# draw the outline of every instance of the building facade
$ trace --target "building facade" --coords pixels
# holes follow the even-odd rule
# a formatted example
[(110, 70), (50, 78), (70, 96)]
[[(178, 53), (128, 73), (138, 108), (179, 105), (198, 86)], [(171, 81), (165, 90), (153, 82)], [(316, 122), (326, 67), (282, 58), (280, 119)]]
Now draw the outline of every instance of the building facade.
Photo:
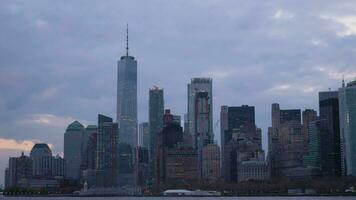
[(307, 154), (306, 148), (305, 135), (303, 134), (301, 120), (301, 113), (300, 109), (292, 109), (284, 110), (280, 109), (279, 104), (274, 103), (271, 110), (272, 116), (272, 126), (269, 131), (269, 147), (268, 160), (269, 164), (270, 172), (273, 177), (282, 177), (287, 175), (289, 171), (299, 167), (303, 167), (303, 157)]
[(220, 147), (216, 144), (209, 144), (202, 148), (202, 179), (208, 181), (217, 181), (220, 177), (221, 176), (220, 169)]
[(345, 175), (349, 175), (356, 176), (356, 81), (352, 81), (345, 86), (339, 89), (339, 114), (340, 120), (341, 152), (342, 174)]
[[(198, 143), (202, 141), (197, 141), (197, 139), (201, 139), (201, 137), (197, 131), (203, 131), (202, 128), (205, 128), (207, 132), (205, 137), (213, 139), (213, 106), (212, 83), (212, 78), (193, 78), (187, 87), (188, 89), (188, 134), (192, 135), (194, 148), (197, 148)], [(198, 110), (197, 106), (201, 106), (204, 103), (207, 107), (202, 110), (200, 114), (196, 113)], [(208, 112), (206, 119), (201, 118), (204, 112)], [(197, 121), (198, 119), (204, 121)]]
[(14, 187), (19, 186), (19, 182), (23, 179), (28, 179), (32, 177), (33, 170), (32, 169), (32, 161), (29, 156), (25, 156), (23, 152), (20, 157), (10, 157), (9, 160), (8, 171), (6, 187), (8, 188), (10, 187)]
[(253, 161), (242, 161), (239, 167), (238, 172), (238, 182), (253, 180), (257, 181), (256, 180), (260, 181), (267, 180), (271, 177), (270, 176), (267, 162), (265, 161), (251, 160)]
[(85, 130), (83, 125), (79, 122), (75, 121), (68, 125), (68, 126), (64, 134), (64, 158), (66, 161), (66, 178), (69, 179), (76, 180), (80, 180), (81, 176), (82, 153), (82, 145), (83, 135)]
[(319, 102), (320, 120), (326, 121), (322, 123), (320, 139), (321, 167), (322, 175), (327, 176), (341, 176), (341, 164), (340, 141), (340, 127), (339, 110), (339, 106), (338, 91), (326, 91), (324, 92), (319, 92)]
[(47, 177), (52, 176), (52, 152), (48, 145), (44, 143), (36, 143), (31, 150), (30, 155), (30, 157), (32, 161), (33, 167), (32, 166), (33, 172), (33, 176), (38, 177)]
[(149, 90), (149, 133), (150, 137), (149, 146), (149, 157), (150, 173), (149, 171), (150, 177), (150, 182), (153, 183), (155, 182), (155, 163), (154, 159), (156, 158), (155, 151), (156, 146), (157, 148), (157, 142), (159, 133), (162, 131), (163, 127), (164, 104), (164, 90), (158, 87), (155, 86)]
[(150, 138), (148, 137), (150, 136), (149, 133), (149, 124), (148, 122), (144, 122), (139, 124), (139, 146), (144, 147), (148, 149), (149, 147)]
[(112, 118), (99, 114), (98, 117), (98, 126), (96, 154), (97, 155), (96, 160), (96, 187), (105, 187), (103, 188), (112, 187), (117, 187), (117, 183), (118, 179), (117, 174), (118, 169), (117, 166), (118, 158), (117, 160), (118, 142), (118, 124), (113, 122)]

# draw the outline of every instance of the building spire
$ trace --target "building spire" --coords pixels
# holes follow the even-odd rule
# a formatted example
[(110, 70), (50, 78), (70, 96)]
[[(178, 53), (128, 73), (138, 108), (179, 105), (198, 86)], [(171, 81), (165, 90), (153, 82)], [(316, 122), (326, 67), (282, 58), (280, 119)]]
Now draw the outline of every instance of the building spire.
[(345, 83), (344, 76), (343, 74), (342, 83), (342, 87), (345, 87)]
[(128, 24), (127, 22), (126, 36), (126, 57), (130, 56), (129, 55), (129, 51), (128, 40)]

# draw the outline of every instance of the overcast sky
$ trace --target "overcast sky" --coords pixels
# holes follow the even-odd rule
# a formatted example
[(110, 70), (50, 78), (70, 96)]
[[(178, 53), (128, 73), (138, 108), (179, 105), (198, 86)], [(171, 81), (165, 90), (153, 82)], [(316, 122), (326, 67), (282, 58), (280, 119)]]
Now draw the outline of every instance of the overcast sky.
[[(270, 103), (279, 102), (282, 108), (318, 109), (318, 91), (339, 88), (343, 74), (347, 82), (356, 78), (356, 1), (314, 0), (274, 0), (270, 1), (220, 0), (185, 0), (119, 1), (115, 0), (97, 1), (80, 0), (74, 1), (30, 1), (0, 0), (0, 183), (3, 183), (3, 174), (9, 156), (18, 156), (23, 149), (28, 153), (34, 142), (49, 142), (55, 154), (63, 152), (63, 134), (67, 125), (76, 119), (86, 125), (96, 123), (98, 112), (115, 118), (116, 100), (116, 62), (125, 52), (125, 25), (129, 22), (130, 52), (138, 61), (138, 100), (139, 122), (148, 121), (148, 89), (154, 85), (164, 87), (166, 107), (171, 109), (173, 113), (183, 115), (187, 107), (187, 83), (194, 77), (213, 77), (214, 124), (218, 120), (221, 105), (238, 106), (244, 104), (255, 106), (257, 126), (263, 129), (264, 148), (267, 144), (266, 137), (267, 128), (270, 124)], [(220, 139), (219, 126), (215, 130), (215, 139)]]

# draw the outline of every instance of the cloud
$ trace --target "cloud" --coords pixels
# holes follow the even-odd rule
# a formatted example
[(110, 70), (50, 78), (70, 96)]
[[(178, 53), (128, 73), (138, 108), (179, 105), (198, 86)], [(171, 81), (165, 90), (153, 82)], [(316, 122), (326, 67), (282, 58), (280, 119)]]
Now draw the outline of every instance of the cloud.
[(32, 114), (23, 119), (19, 120), (20, 125), (21, 124), (38, 125), (52, 127), (65, 127), (74, 120), (72, 117), (68, 116), (58, 116), (51, 114)]
[(326, 20), (330, 20), (340, 24), (343, 26), (341, 29), (337, 30), (336, 34), (341, 37), (356, 35), (356, 17), (355, 15), (343, 16), (338, 16), (322, 15), (321, 18)]
[(313, 70), (321, 73), (327, 76), (328, 78), (341, 81), (343, 78), (347, 80), (351, 80), (355, 78), (356, 76), (356, 70), (339, 70), (333, 69), (333, 68), (329, 66), (330, 67), (322, 66), (317, 66), (310, 68)]
[(287, 20), (291, 19), (295, 17), (293, 13), (286, 10), (282, 10), (280, 9), (276, 11), (274, 15), (274, 19), (279, 20)]
[[(21, 151), (30, 152), (35, 143), (39, 143), (39, 141), (28, 140), (18, 141), (11, 139), (0, 138), (0, 150), (16, 150)], [(50, 148), (53, 148), (53, 144), (48, 144)]]
[(328, 45), (325, 41), (317, 39), (312, 39), (311, 41), (310, 39), (310, 44), (315, 45), (313, 46), (323, 47), (327, 47)]

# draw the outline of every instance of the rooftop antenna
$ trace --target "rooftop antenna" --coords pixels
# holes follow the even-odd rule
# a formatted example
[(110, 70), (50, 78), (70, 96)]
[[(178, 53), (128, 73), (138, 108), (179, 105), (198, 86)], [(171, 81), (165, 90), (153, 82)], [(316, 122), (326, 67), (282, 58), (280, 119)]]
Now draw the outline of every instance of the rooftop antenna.
[(129, 53), (128, 39), (128, 22), (127, 24), (126, 37), (126, 57), (128, 57), (129, 56), (128, 51)]
[(344, 76), (343, 74), (342, 81), (342, 87), (345, 87), (345, 83)]

